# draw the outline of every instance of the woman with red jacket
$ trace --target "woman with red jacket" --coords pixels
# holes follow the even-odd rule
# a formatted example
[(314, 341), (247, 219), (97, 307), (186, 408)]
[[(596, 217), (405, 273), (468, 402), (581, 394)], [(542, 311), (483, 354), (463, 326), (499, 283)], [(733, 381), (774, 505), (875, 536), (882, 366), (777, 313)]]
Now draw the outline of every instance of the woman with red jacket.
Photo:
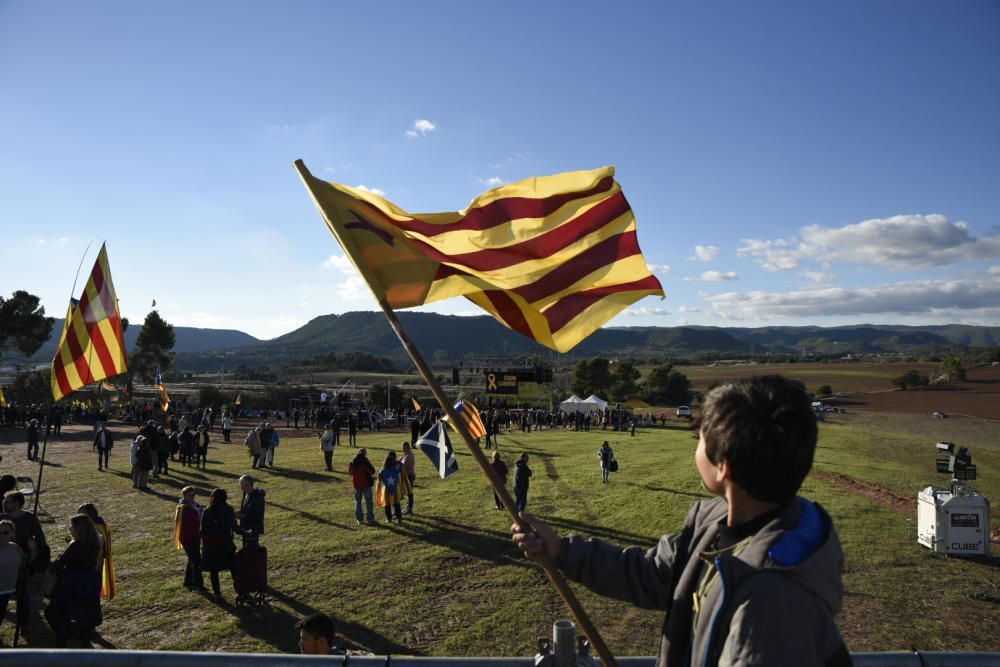
[(354, 459), (350, 462), (348, 470), (352, 478), (356, 503), (356, 522), (360, 524), (364, 516), (362, 512), (362, 499), (365, 499), (367, 514), (366, 523), (370, 525), (375, 524), (373, 509), (373, 490), (375, 469), (367, 457), (366, 448), (360, 448)]
[(186, 588), (200, 592), (206, 592), (201, 566), (201, 557), (200, 550), (201, 542), (200, 529), (203, 508), (195, 502), (196, 490), (193, 486), (187, 486), (182, 489), (182, 496), (176, 509), (175, 516), (174, 545), (176, 549), (183, 549), (187, 557), (184, 584)]

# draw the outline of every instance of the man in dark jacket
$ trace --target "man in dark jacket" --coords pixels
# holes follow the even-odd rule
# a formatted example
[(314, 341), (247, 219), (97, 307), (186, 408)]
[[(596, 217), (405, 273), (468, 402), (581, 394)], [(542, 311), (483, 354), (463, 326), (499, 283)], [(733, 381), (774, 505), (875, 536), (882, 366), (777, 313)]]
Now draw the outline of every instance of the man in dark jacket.
[(240, 510), (234, 514), (239, 521), (239, 526), (243, 535), (244, 546), (248, 540), (257, 541), (260, 535), (264, 534), (265, 492), (261, 489), (255, 488), (255, 482), (252, 477), (245, 475), (240, 477), (239, 482), (243, 496)]
[(532, 472), (528, 465), (529, 455), (526, 453), (522, 453), (521, 457), (515, 464), (515, 473), (514, 480), (516, 505), (519, 511), (523, 512), (526, 507), (530, 479)]
[(107, 430), (103, 422), (95, 435), (93, 446), (93, 450), (98, 453), (98, 469), (102, 470), (109, 467), (109, 460), (110, 452), (113, 447), (113, 437), (111, 432)]
[(30, 462), (38, 459), (39, 441), (39, 424), (36, 419), (32, 419), (28, 423), (26, 431), (27, 439), (27, 457)]
[(719, 497), (694, 503), (680, 533), (662, 536), (657, 546), (647, 551), (637, 547), (623, 549), (594, 539), (560, 538), (549, 526), (525, 514), (512, 528), (514, 540), (530, 559), (550, 558), (572, 579), (600, 594), (668, 612), (661, 633), (658, 667), (681, 665), (851, 665), (850, 657), (834, 621), (844, 593), (840, 575), (843, 555), (831, 518), (819, 505), (796, 495), (812, 464), (818, 430), (803, 385), (778, 376), (760, 376), (717, 387), (705, 398), (696, 463), (704, 488)]

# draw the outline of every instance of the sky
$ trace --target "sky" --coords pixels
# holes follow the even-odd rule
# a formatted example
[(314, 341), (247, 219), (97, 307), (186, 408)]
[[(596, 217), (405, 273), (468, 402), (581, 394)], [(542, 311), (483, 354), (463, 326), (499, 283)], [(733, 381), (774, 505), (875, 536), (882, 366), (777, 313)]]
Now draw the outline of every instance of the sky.
[[(180, 3), (166, 0), (66, 2), (0, 0), (0, 295), (23, 289), (39, 296), (49, 315), (62, 316), (82, 257), (78, 293), (104, 240), (123, 315), (140, 323), (154, 300), (161, 315), (174, 325), (239, 329), (263, 339), (281, 335), (322, 314), (375, 309), (374, 301), (320, 218), (291, 164), (298, 158), (323, 179), (371, 189), (411, 212), (458, 211), (483, 190), (530, 177), (612, 165), (638, 220), (638, 235), (647, 263), (662, 282), (667, 298), (646, 297), (612, 320), (609, 326), (733, 326), (961, 323), (1000, 326), (1000, 3), (994, 2), (535, 2), (337, 2), (333, 1)], [(470, 302), (458, 298), (420, 308), (447, 314), (476, 314)]]

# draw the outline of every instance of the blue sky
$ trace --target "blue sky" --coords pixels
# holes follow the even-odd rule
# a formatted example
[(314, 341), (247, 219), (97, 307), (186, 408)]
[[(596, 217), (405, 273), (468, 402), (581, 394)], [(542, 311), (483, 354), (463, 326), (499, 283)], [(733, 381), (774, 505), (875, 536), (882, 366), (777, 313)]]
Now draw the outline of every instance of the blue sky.
[[(957, 322), (1000, 325), (1000, 4), (993, 2), (540, 3), (400, 2), (0, 2), (0, 293), (24, 288), (40, 296), (50, 314), (62, 316), (80, 256), (93, 238), (84, 273), (105, 238), (123, 314), (140, 322), (154, 298), (162, 315), (177, 325), (241, 329), (264, 339), (282, 334), (321, 314), (374, 308), (374, 303), (341, 255), (291, 166), (297, 157), (325, 179), (373, 188), (412, 212), (455, 210), (491, 186), (533, 176), (613, 164), (639, 221), (639, 242), (668, 295), (638, 302), (612, 325), (739, 325)], [(471, 303), (460, 299), (425, 307), (443, 313), (471, 313)]]

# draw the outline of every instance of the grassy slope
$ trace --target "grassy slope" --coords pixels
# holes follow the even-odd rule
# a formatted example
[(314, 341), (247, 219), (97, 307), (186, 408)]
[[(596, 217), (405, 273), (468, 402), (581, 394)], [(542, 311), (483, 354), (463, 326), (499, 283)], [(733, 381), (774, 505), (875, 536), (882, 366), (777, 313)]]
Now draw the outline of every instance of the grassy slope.
[[(337, 474), (324, 473), (317, 441), (286, 432), (278, 453), (279, 470), (262, 473), (268, 501), (266, 537), (275, 603), (260, 611), (237, 610), (182, 589), (183, 557), (169, 547), (173, 508), (181, 486), (190, 483), (206, 490), (220, 484), (236, 495), (236, 479), (249, 465), (242, 445), (213, 445), (208, 471), (178, 470), (167, 479), (153, 482), (154, 494), (135, 493), (125, 472), (125, 448), (114, 450), (116, 473), (97, 473), (87, 442), (56, 444), (46, 476), (51, 486), (43, 504), (58, 520), (46, 527), (58, 553), (70, 510), (88, 499), (96, 502), (114, 531), (121, 593), (107, 608), (102, 633), (121, 648), (295, 651), (294, 621), (316, 609), (336, 614), (345, 643), (381, 653), (452, 655), (529, 655), (535, 651), (535, 637), (549, 633), (550, 621), (567, 615), (540, 570), (519, 557), (508, 540), (508, 519), (494, 509), (485, 481), (468, 455), (459, 453), (460, 472), (446, 481), (434, 478), (427, 459), (418, 460), (416, 516), (399, 527), (355, 527), (350, 482), (345, 472), (348, 448), (336, 450)], [(821, 502), (833, 515), (847, 552), (845, 609), (839, 621), (852, 650), (999, 650), (1000, 641), (994, 631), (1000, 592), (995, 559), (989, 564), (937, 558), (916, 544), (914, 525), (901, 513), (816, 480), (806, 480), (805, 493)], [(534, 479), (528, 508), (566, 531), (577, 531), (626, 544), (652, 545), (660, 533), (679, 529), (690, 503), (703, 495), (691, 460), (695, 443), (687, 431), (640, 431), (635, 440), (610, 433), (520, 433), (500, 437), (507, 459), (524, 450), (531, 454)], [(911, 438), (865, 426), (823, 425), (816, 466), (884, 484), (910, 494), (933, 479), (933, 454)], [(581, 592), (582, 600), (615, 653), (653, 655), (663, 616)], [(600, 485), (596, 450), (603, 438), (610, 438), (623, 467), (608, 486)], [(389, 446), (399, 446), (402, 434), (362, 435), (360, 439), (378, 464)], [(978, 457), (981, 470), (998, 470), (1000, 459), (995, 451)], [(1000, 489), (988, 478), (984, 491), (996, 498)]]

